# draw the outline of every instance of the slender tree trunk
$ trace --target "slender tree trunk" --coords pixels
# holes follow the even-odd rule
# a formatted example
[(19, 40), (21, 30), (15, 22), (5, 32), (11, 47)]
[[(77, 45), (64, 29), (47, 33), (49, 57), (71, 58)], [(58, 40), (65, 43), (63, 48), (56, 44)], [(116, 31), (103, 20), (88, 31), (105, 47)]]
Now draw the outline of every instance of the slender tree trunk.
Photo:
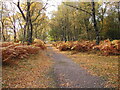
[(6, 39), (4, 33), (4, 23), (2, 21), (2, 40), (5, 41), (6, 41)]
[(102, 32), (103, 28), (104, 24), (103, 26), (104, 20), (104, 11), (102, 7), (102, 25), (101, 30)]
[(89, 32), (88, 23), (87, 23), (89, 19), (84, 19), (85, 26), (87, 35), (87, 39), (90, 40)]
[(36, 28), (35, 34), (35, 38), (39, 38), (37, 36), (37, 30)]
[(33, 31), (32, 28), (33, 30), (32, 23), (30, 13), (30, 0), (28, 0), (27, 3), (27, 22), (28, 26), (27, 24), (28, 28), (28, 44), (30, 45), (32, 42), (32, 35)]
[(13, 28), (14, 38), (14, 43), (16, 40), (16, 36), (17, 38), (16, 33), (16, 29), (15, 25), (16, 23), (14, 15), (14, 13), (12, 17), (9, 15), (9, 18), (12, 24)]
[(38, 38), (37, 31), (38, 25), (35, 26), (35, 32), (34, 30), (35, 34), (35, 36), (34, 34), (35, 38)]
[(1, 32), (2, 29), (0, 25), (0, 41), (2, 41), (2, 30)]
[(16, 36), (17, 38), (16, 33), (15, 21), (16, 23), (15, 18), (13, 13), (13, 22), (12, 21), (11, 19), (12, 24), (13, 23), (13, 27), (14, 35), (14, 43), (16, 40)]
[(16, 40), (16, 34), (15, 25), (14, 28), (14, 43)]
[(118, 16), (119, 26), (120, 28), (120, 0), (118, 3)]
[(23, 39), (24, 37), (23, 42), (23, 44), (26, 40), (26, 27), (27, 23), (26, 25), (25, 23), (23, 33)]
[(98, 45), (100, 41), (99, 31), (97, 25), (96, 17), (95, 12), (95, 5), (94, 0), (92, 0), (92, 15), (93, 19), (94, 27), (96, 34), (96, 44)]
[(31, 20), (31, 16), (30, 19), (30, 23), (29, 21), (30, 25), (30, 33), (29, 40), (28, 40), (31, 45), (32, 41), (33, 31), (33, 26)]
[(1, 25), (2, 23), (1, 28), (1, 32), (2, 36), (1, 34), (2, 40), (2, 41), (6, 41), (6, 39), (4, 33), (4, 22), (2, 14), (3, 12), (3, 3), (2, 1), (2, 5), (1, 14)]

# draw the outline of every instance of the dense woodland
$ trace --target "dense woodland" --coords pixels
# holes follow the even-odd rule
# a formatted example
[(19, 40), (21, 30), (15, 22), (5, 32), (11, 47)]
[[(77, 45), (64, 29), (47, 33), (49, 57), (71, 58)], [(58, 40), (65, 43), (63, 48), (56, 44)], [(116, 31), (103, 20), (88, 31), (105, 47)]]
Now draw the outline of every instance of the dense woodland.
[(23, 2), (19, 0), (17, 1), (19, 2), (1, 2), (1, 12), (0, 10), (1, 16), (1, 24), (0, 28), (1, 32), (0, 36), (2, 41), (18, 41), (32, 43), (32, 41), (36, 38), (48, 41), (48, 40), (55, 41), (75, 41), (83, 39), (86, 40), (96, 40), (96, 44), (100, 44), (99, 43), (100, 40), (104, 40), (109, 38), (110, 40), (119, 39), (120, 39), (120, 6), (120, 2), (63, 2), (58, 6), (58, 10), (52, 12), (52, 16), (50, 19), (46, 14), (46, 9), (49, 8), (49, 3), (45, 2), (33, 2), (32, 0), (27, 2)]
[(58, 40), (63, 41), (61, 40), (68, 41), (74, 41), (82, 39), (93, 40), (96, 38), (98, 38), (101, 40), (107, 39), (108, 38), (112, 40), (115, 39), (120, 39), (120, 27), (119, 29), (120, 23), (120, 19), (119, 8), (120, 4), (116, 2), (115, 3), (105, 2), (104, 3), (94, 2), (96, 3), (92, 2), (93, 3), (83, 2), (75, 3), (71, 2), (67, 2), (62, 4), (58, 7), (58, 11), (54, 12), (53, 17), (51, 20), (51, 28), (53, 28), (49, 32), (53, 40)]
[[(72, 87), (73, 88), (77, 88), (73, 86), (76, 86), (82, 88), (86, 87), (88, 88), (92, 87), (93, 88), (97, 87), (97, 83), (99, 83), (98, 79), (93, 84), (94, 78), (88, 78), (89, 74), (83, 73), (82, 68), (89, 72), (91, 75), (100, 77), (101, 83), (102, 79), (105, 81), (104, 87), (111, 88), (111, 87), (115, 88), (120, 87), (119, 82), (119, 70), (120, 48), (120, 2), (95, 2), (94, 0), (90, 0), (93, 2), (71, 2), (68, 0), (66, 0), (58, 4), (57, 10), (52, 11), (48, 13), (48, 8), (54, 7), (54, 3), (49, 3), (53, 0), (43, 0), (39, 2), (35, 2), (34, 0), (24, 0), (24, 2), (21, 0), (15, 0), (15, 2), (10, 2), (6, 1), (2, 2), (0, 0), (0, 55), (0, 59), (2, 62), (1, 68), (2, 66), (2, 73), (0, 73), (0, 79), (2, 83), (2, 88), (60, 88), (68, 88)], [(82, 86), (78, 85), (84, 85)]]

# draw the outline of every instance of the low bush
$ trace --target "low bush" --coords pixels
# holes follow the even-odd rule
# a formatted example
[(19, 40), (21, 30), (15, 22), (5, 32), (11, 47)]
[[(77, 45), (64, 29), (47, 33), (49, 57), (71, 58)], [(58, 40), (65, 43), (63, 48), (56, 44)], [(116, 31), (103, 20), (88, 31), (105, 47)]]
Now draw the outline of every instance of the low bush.
[(120, 53), (120, 40), (115, 40), (111, 41), (109, 40), (105, 40), (103, 41), (98, 45), (94, 46), (93, 49), (97, 49), (101, 51), (103, 55), (119, 55)]
[(39, 47), (43, 50), (46, 49), (45, 43), (41, 40), (39, 39), (35, 39), (32, 45), (38, 47)]
[(1, 45), (0, 50), (1, 55), (2, 53), (1, 59), (2, 57), (2, 62), (6, 62), (11, 60), (14, 59), (18, 59), (25, 58), (32, 54), (36, 54), (39, 53), (40, 49), (41, 51), (41, 47), (30, 45), (25, 45), (17, 43), (7, 42), (3, 43), (0, 44)]
[(6, 47), (15, 43), (11, 42), (0, 42), (0, 47)]
[(120, 40), (115, 40), (111, 41), (107, 39), (108, 40), (101, 41), (99, 45), (96, 45), (95, 41), (83, 41), (85, 40), (79, 41), (69, 41), (65, 42), (61, 41), (53, 43), (53, 47), (54, 46), (61, 51), (73, 50), (77, 51), (84, 52), (95, 50), (97, 50), (101, 51), (102, 55), (119, 55), (120, 53)]

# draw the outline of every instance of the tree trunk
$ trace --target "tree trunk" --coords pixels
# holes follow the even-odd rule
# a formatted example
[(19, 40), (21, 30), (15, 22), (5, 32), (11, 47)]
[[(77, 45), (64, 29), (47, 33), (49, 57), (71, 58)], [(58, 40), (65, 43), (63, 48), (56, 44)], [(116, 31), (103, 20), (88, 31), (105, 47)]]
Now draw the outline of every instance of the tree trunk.
[(33, 30), (32, 23), (30, 13), (30, 0), (28, 0), (27, 3), (27, 20), (28, 32), (28, 44), (30, 45), (32, 42), (32, 35), (33, 31), (32, 28)]
[(90, 20), (88, 19), (84, 19), (84, 22), (86, 30), (87, 35), (87, 39), (90, 40), (89, 32), (88, 23), (86, 23)]
[(4, 34), (4, 23), (2, 21), (2, 41), (6, 41), (5, 35)]
[(4, 33), (4, 23), (2, 14), (3, 12), (3, 2), (2, 2), (1, 15), (1, 25), (2, 23), (1, 28), (1, 34), (2, 34), (1, 36), (2, 38), (1, 37), (2, 41), (6, 41), (6, 39)]
[(118, 17), (119, 27), (120, 29), (120, 0), (118, 3)]
[(30, 24), (30, 30), (29, 34), (30, 32), (29, 40), (28, 41), (30, 45), (32, 42), (33, 30), (32, 22), (31, 21), (31, 17), (29, 22)]
[(14, 28), (14, 43), (16, 40), (16, 34), (15, 25)]
[(26, 26), (27, 24), (24, 25), (23, 37), (24, 39), (23, 40), (23, 44), (26, 40)]
[(12, 21), (11, 19), (12, 24), (13, 23), (13, 27), (14, 35), (14, 43), (16, 40), (16, 36), (17, 38), (16, 33), (15, 21), (16, 23), (15, 18), (13, 13), (13, 22)]
[(95, 5), (94, 0), (92, 0), (92, 14), (94, 27), (96, 34), (96, 44), (98, 45), (100, 41), (99, 31), (97, 25), (96, 17), (95, 12)]

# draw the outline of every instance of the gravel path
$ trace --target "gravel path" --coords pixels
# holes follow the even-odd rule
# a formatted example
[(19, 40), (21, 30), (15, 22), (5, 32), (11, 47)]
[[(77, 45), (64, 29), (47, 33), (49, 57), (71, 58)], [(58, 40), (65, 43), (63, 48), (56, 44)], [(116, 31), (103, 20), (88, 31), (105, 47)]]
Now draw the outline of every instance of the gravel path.
[(63, 54), (62, 54), (58, 52), (52, 47), (49, 46), (48, 49), (48, 55), (52, 57), (55, 62), (55, 64), (53, 68), (54, 75), (58, 84), (58, 87), (61, 88), (102, 88), (104, 87), (103, 83), (104, 85), (104, 81), (101, 79), (99, 77), (90, 75), (85, 69), (81, 68), (80, 67), (79, 65), (75, 63), (69, 58)]

